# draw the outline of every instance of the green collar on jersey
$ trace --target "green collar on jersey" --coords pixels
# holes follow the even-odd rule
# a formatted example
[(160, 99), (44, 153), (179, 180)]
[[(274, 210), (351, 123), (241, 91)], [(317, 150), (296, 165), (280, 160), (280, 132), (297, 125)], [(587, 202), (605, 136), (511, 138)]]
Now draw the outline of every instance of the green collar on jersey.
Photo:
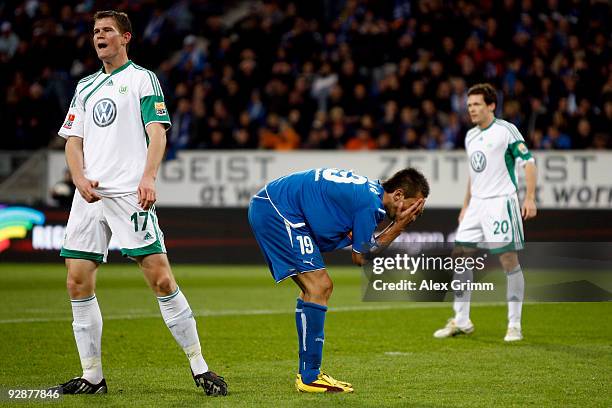
[[(113, 71), (110, 75), (111, 76), (116, 74), (122, 71), (132, 64), (132, 60), (128, 60), (125, 64), (118, 68)], [(100, 71), (104, 74), (106, 74), (104, 70), (104, 66), (102, 66)]]
[(486, 131), (487, 130), (496, 122), (496, 118), (494, 117), (492, 121), (487, 127), (483, 129), (478, 129), (482, 132)]

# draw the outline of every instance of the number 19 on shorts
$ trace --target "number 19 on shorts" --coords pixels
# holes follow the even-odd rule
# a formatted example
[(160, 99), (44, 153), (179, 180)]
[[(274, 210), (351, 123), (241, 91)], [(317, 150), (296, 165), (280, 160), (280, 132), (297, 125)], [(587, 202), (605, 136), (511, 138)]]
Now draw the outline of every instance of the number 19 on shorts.
[(307, 254), (312, 254), (314, 250), (312, 240), (309, 236), (305, 235), (303, 236), (299, 235), (295, 237), (298, 241), (300, 245), (300, 250), (302, 255)]

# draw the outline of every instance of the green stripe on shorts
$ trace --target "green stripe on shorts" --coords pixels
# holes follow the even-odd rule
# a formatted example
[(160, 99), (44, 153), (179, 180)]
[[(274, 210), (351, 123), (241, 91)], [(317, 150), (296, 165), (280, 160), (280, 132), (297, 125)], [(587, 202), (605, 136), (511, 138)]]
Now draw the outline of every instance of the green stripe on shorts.
[(521, 216), (520, 211), (515, 200), (512, 200), (511, 204), (516, 218), (517, 230), (521, 245), (522, 244), (524, 244), (524, 238), (522, 228), (522, 220)]
[(98, 263), (103, 263), (104, 255), (102, 254), (90, 252), (66, 249), (62, 247), (60, 254), (61, 257), (75, 259), (83, 259), (90, 260), (94, 261)]
[(135, 257), (148, 255), (152, 254), (156, 254), (165, 253), (165, 251), (162, 247), (161, 243), (159, 239), (151, 244), (144, 247), (131, 249), (121, 248), (121, 252), (123, 256), (130, 257)]

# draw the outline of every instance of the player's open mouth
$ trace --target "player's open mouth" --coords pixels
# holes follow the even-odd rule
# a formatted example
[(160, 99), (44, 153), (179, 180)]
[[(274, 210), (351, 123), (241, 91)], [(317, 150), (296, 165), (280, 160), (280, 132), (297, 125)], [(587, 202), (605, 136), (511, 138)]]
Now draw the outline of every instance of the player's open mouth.
[(103, 49), (107, 47), (107, 44), (105, 43), (100, 43), (97, 45), (99, 49)]

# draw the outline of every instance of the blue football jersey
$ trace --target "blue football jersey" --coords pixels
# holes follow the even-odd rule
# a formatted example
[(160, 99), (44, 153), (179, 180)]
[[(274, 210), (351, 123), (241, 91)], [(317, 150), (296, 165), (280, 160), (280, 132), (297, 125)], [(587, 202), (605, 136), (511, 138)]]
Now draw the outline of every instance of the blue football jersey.
[[(281, 216), (293, 224), (305, 223), (311, 230), (315, 241), (321, 252), (327, 252), (353, 244), (353, 250), (360, 253), (368, 251), (376, 226), (387, 216), (382, 204), (383, 189), (379, 182), (353, 173), (352, 171), (332, 168), (321, 168), (291, 174), (272, 181), (266, 187), (267, 194)], [(352, 230), (352, 239), (348, 235)]]

